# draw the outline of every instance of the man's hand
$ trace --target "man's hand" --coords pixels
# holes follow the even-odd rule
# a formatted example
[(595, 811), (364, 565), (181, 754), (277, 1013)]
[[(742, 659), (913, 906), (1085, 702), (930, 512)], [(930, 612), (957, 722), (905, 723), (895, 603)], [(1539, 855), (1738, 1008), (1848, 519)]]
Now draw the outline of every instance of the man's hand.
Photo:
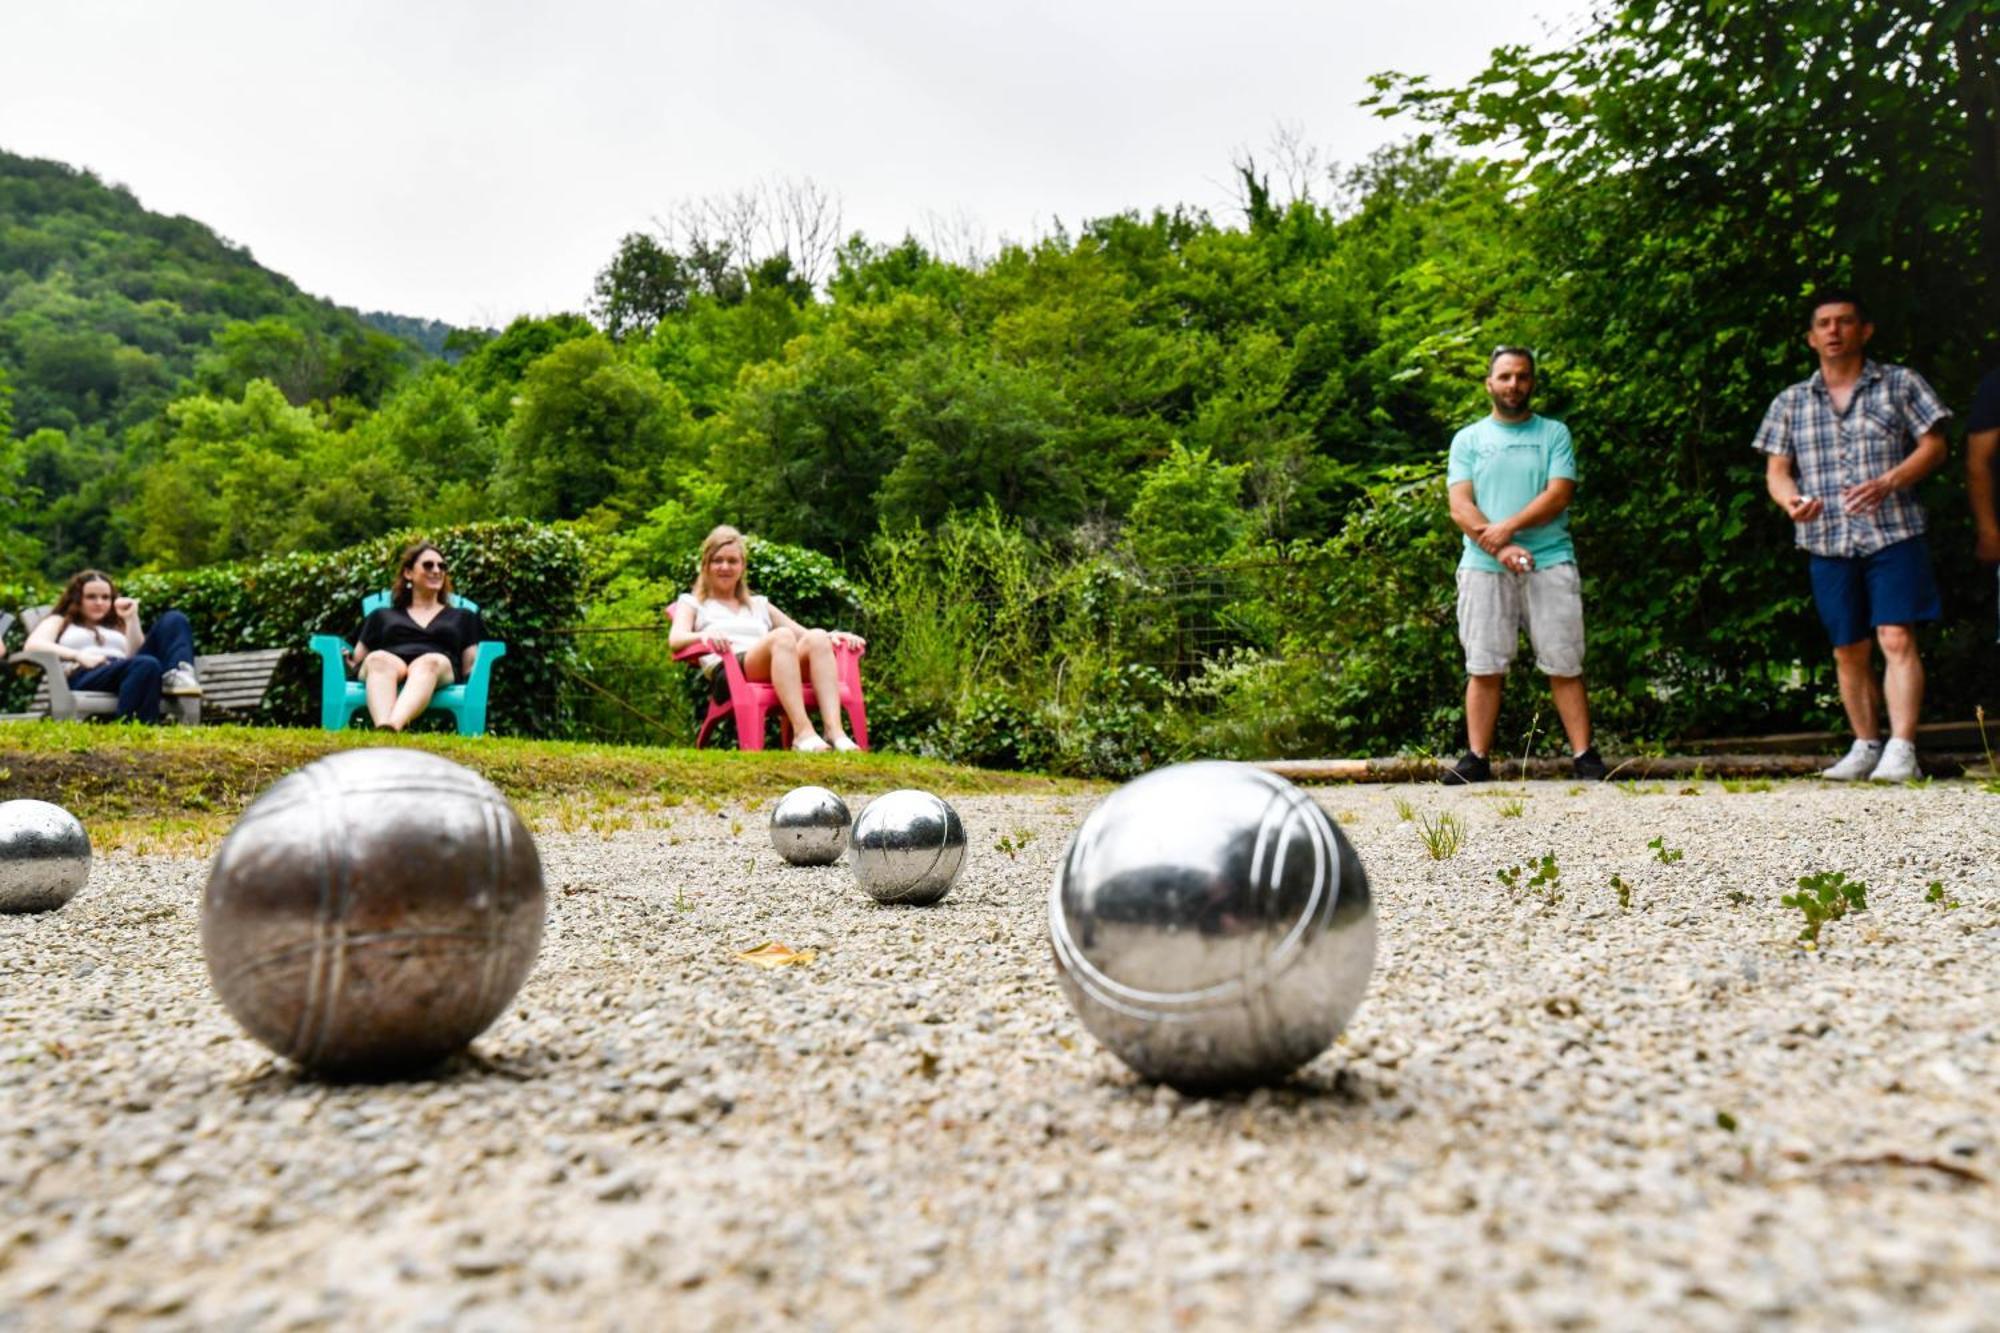
[(1534, 557), (1525, 548), (1514, 544), (1508, 544), (1495, 553), (1495, 558), (1505, 569), (1524, 574), (1532, 571), (1535, 566)]
[(1475, 537), (1476, 543), (1487, 553), (1497, 559), (1502, 551), (1512, 543), (1515, 532), (1504, 520), (1487, 524)]
[(1841, 497), (1843, 507), (1848, 514), (1862, 515), (1874, 512), (1888, 495), (1898, 488), (1891, 479), (1892, 474), (1885, 473), (1879, 476), (1843, 489)]
[(2000, 528), (1987, 528), (1979, 531), (1976, 538), (1975, 555), (1980, 562), (1991, 564), (2000, 563)]
[(1796, 523), (1810, 522), (1820, 517), (1824, 511), (1824, 503), (1820, 498), (1801, 495), (1794, 495), (1787, 504), (1788, 516)]

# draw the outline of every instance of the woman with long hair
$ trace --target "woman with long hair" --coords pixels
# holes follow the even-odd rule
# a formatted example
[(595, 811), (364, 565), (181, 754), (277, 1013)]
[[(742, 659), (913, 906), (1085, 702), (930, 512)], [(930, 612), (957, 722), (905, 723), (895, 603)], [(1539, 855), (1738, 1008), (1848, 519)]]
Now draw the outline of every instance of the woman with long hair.
[(429, 541), (416, 541), (400, 552), (391, 591), (391, 604), (370, 613), (361, 626), (352, 658), (364, 681), (369, 715), (376, 726), (390, 731), (402, 731), (426, 710), (436, 689), (471, 671), (478, 645), (487, 635), (479, 614), (452, 603), (452, 585), (443, 552)]
[(188, 620), (176, 609), (162, 612), (149, 633), (141, 624), (137, 600), (119, 595), (110, 576), (91, 568), (72, 575), (51, 612), (28, 637), (26, 647), (49, 649), (61, 660), (68, 685), (75, 690), (114, 692), (118, 695), (116, 718), (152, 723), (160, 719), (162, 695), (199, 696), (202, 691), (194, 669), (195, 650)]
[[(747, 679), (771, 684), (792, 730), (794, 751), (858, 750), (842, 722), (835, 644), (866, 642), (851, 634), (801, 626), (765, 598), (752, 593), (746, 576), (747, 548), (742, 533), (726, 524), (713, 528), (701, 545), (693, 590), (678, 597), (672, 607), (669, 646), (674, 653), (700, 642), (711, 650), (699, 662), (705, 673), (717, 672), (723, 652), (736, 656)], [(825, 728), (823, 737), (805, 708), (803, 682), (808, 679), (812, 684)]]

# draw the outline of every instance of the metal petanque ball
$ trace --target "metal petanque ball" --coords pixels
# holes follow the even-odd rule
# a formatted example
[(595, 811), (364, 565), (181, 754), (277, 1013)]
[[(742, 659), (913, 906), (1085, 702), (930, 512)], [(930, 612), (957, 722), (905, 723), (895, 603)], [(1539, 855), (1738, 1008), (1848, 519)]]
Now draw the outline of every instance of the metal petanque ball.
[(805, 786), (786, 793), (773, 807), (770, 822), (770, 835), (774, 847), (783, 859), (792, 865), (817, 866), (832, 864), (840, 858), (847, 846), (851, 816), (845, 803), (832, 791), (816, 786)]
[(966, 851), (965, 830), (955, 810), (941, 798), (926, 792), (901, 788), (873, 799), (853, 822), (851, 863), (858, 885), (880, 904), (930, 905), (944, 897), (963, 867)]
[(252, 804), (226, 838), (208, 877), (201, 917), (202, 950), (224, 1006), (251, 1035), (283, 1056), (328, 1074), (378, 1076), (420, 1070), (462, 1049), (502, 1013), (535, 962), (543, 928), (546, 895), (538, 853), (530, 833), (500, 793), (477, 773), (435, 755), (413, 750), (376, 748), (335, 753), (279, 779)]
[(1202, 761), (1163, 768), (1119, 788), (1087, 817), (1068, 849), (1050, 896), (1050, 932), (1061, 987), (1088, 1030), (1143, 1077), (1195, 1092), (1278, 1080), (1323, 1052), (1345, 1026), (1363, 997), (1375, 957), (1376, 923), (1367, 877), (1350, 842), (1308, 796), (1283, 779), (1246, 764)]
[(79, 821), (63, 807), (37, 800), (21, 799), (0, 802), (0, 913), (38, 913), (62, 907), (84, 885), (89, 875), (91, 851), (88, 835)]

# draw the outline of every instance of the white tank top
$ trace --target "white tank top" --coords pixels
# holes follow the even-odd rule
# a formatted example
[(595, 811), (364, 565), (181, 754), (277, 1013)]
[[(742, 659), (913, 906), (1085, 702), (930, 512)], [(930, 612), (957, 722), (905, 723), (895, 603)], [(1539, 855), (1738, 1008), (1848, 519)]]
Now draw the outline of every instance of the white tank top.
[[(690, 593), (683, 593), (676, 601), (694, 608), (694, 630), (704, 635), (718, 635), (727, 639), (736, 653), (746, 652), (772, 630), (773, 624), (769, 602), (763, 596), (753, 596), (747, 609), (736, 604), (715, 599), (698, 600)], [(702, 671), (713, 671), (720, 663), (720, 657), (710, 652), (698, 660)]]
[[(65, 623), (58, 637), (58, 643), (63, 647), (79, 651), (94, 650), (102, 654), (107, 660), (130, 656), (129, 641), (122, 629), (94, 630), (88, 626), (76, 623)], [(65, 661), (65, 674), (81, 668), (77, 662)]]

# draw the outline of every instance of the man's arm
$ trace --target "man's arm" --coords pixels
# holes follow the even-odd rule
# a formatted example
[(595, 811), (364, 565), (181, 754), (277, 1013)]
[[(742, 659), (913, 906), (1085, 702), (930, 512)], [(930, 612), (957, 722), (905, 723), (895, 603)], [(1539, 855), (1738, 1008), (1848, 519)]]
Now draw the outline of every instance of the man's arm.
[(1968, 437), (1967, 483), (1976, 533), (1976, 557), (1983, 562), (2000, 562), (2000, 503), (1996, 503), (1994, 472), (1996, 459), (2000, 459), (2000, 428), (1972, 433)]
[(1508, 518), (1487, 524), (1483, 532), (1474, 536), (1478, 544), (1491, 555), (1511, 543), (1520, 532), (1546, 524), (1564, 512), (1574, 498), (1576, 481), (1569, 478), (1554, 478), (1527, 506)]
[(1769, 496), (1796, 522), (1806, 522), (1819, 517), (1824, 507), (1821, 497), (1805, 497), (1799, 491), (1796, 480), (1793, 457), (1789, 454), (1767, 453), (1766, 483)]
[(1873, 512), (1889, 494), (1915, 485), (1942, 464), (1948, 452), (1945, 436), (1940, 428), (1933, 427), (1920, 436), (1916, 447), (1901, 463), (1876, 477), (1847, 488), (1842, 493), (1843, 506), (1851, 515)]
[(1451, 520), (1465, 533), (1479, 543), (1489, 522), (1474, 500), (1474, 482), (1467, 480), (1451, 484), (1448, 489)]

